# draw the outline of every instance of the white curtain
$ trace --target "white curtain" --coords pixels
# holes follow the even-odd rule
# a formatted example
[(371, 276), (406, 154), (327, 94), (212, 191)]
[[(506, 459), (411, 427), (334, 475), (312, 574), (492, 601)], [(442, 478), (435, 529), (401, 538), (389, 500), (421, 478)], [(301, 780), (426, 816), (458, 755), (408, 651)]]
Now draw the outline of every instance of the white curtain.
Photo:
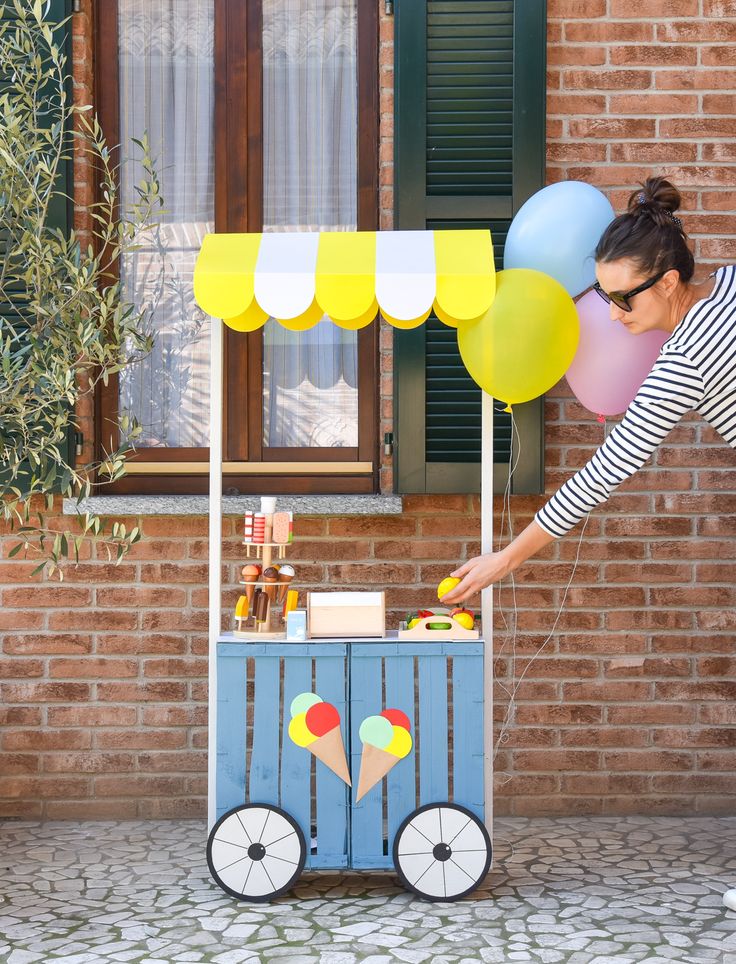
[[(156, 339), (153, 355), (120, 374), (120, 405), (138, 418), (144, 428), (139, 446), (196, 447), (208, 445), (209, 336), (207, 318), (194, 302), (192, 287), (193, 266), (204, 234), (214, 229), (214, 81), (213, 40), (214, 0), (119, 0), (120, 110), (121, 155), (125, 158), (133, 157), (131, 139), (148, 134), (164, 201), (162, 224), (153, 234), (139, 239), (142, 248), (126, 258), (120, 269), (125, 298), (151, 310), (150, 324)], [(135, 199), (134, 185), (142, 176), (140, 165), (130, 158), (123, 163), (121, 182), (123, 207)]]
[[(357, 225), (357, 0), (263, 0), (263, 82), (264, 230), (354, 230)], [(358, 446), (357, 334), (339, 328), (325, 318), (308, 332), (289, 332), (270, 319), (264, 329), (264, 402), (263, 439), (265, 446)]]

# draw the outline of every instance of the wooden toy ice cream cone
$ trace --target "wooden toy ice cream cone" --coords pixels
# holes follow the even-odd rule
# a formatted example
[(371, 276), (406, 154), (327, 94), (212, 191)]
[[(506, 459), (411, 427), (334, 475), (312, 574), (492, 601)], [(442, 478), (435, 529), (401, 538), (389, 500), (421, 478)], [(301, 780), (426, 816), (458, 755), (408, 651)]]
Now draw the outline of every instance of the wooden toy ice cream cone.
[(309, 744), (308, 749), (320, 760), (350, 786), (352, 786), (340, 727), (338, 726)]
[(359, 734), (363, 747), (358, 785), (356, 796), (356, 802), (360, 801), (394, 766), (408, 755), (412, 747), (412, 739), (410, 733), (411, 721), (402, 710), (387, 708), (380, 715), (367, 717), (361, 725)]
[(350, 777), (340, 725), (340, 716), (335, 706), (322, 700), (316, 693), (302, 693), (294, 698), (291, 703), (292, 718), (288, 730), (290, 738), (299, 746), (303, 747), (312, 753), (341, 779), (351, 787)]
[(356, 803), (377, 783), (399, 762), (400, 758), (379, 748), (367, 743), (363, 746), (358, 786), (356, 797)]

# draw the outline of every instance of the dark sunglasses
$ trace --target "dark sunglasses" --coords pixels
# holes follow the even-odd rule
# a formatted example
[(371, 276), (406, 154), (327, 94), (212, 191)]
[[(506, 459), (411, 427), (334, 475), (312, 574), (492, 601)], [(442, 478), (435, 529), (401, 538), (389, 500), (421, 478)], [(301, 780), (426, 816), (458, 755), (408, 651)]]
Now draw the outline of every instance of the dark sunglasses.
[(629, 302), (632, 297), (644, 291), (653, 286), (656, 282), (662, 278), (665, 272), (663, 271), (627, 292), (605, 292), (597, 281), (593, 284), (593, 288), (606, 303), (613, 303), (618, 307), (624, 311), (629, 312), (633, 310)]

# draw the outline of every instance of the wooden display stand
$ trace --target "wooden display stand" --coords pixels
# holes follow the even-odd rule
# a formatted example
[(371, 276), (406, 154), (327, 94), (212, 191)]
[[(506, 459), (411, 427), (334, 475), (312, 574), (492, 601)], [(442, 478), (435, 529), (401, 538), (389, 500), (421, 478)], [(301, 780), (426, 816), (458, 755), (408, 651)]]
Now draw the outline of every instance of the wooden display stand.
[[(267, 620), (260, 624), (256, 624), (252, 611), (245, 620), (236, 617), (238, 628), (233, 631), (235, 636), (252, 638), (256, 633), (259, 638), (282, 639), (286, 637), (285, 627), (279, 630), (271, 629), (274, 606), (272, 603), (269, 607)], [(285, 558), (288, 543), (258, 543), (243, 541), (246, 551), (247, 558), (252, 558), (251, 549), (255, 550), (255, 558), (261, 560), (262, 572), (272, 565), (274, 550), (277, 550), (278, 559)], [(276, 586), (280, 584), (261, 580), (250, 582), (240, 579), (239, 584), (245, 586), (251, 586), (255, 589), (261, 589), (267, 586)], [(241, 626), (243, 621), (246, 623), (246, 627)]]

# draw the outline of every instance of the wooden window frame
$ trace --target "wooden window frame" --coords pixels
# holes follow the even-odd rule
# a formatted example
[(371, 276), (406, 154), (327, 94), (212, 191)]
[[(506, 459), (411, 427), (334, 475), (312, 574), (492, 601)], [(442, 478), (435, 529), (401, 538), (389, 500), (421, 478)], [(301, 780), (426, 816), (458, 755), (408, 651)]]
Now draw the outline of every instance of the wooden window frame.
[[(226, 400), (223, 431), (224, 491), (229, 494), (371, 494), (379, 491), (379, 328), (375, 322), (358, 331), (358, 446), (339, 448), (280, 448), (263, 446), (263, 330), (244, 334), (224, 328), (224, 392)], [(223, 232), (261, 231), (263, 221), (262, 82), (262, 5), (256, 0), (214, 0), (215, 138), (215, 230)], [(379, 68), (378, 63), (378, 6), (361, 0), (357, 5), (358, 39), (357, 217), (359, 230), (378, 229)], [(200, 494), (208, 492), (208, 448), (145, 448), (129, 457), (129, 475), (105, 489), (111, 494)], [(95, 105), (109, 146), (120, 144), (118, 25), (118, 0), (94, 0), (95, 72)], [(97, 394), (95, 410), (95, 444), (98, 457), (118, 443), (117, 433), (109, 429), (118, 410), (119, 383), (116, 375)]]

